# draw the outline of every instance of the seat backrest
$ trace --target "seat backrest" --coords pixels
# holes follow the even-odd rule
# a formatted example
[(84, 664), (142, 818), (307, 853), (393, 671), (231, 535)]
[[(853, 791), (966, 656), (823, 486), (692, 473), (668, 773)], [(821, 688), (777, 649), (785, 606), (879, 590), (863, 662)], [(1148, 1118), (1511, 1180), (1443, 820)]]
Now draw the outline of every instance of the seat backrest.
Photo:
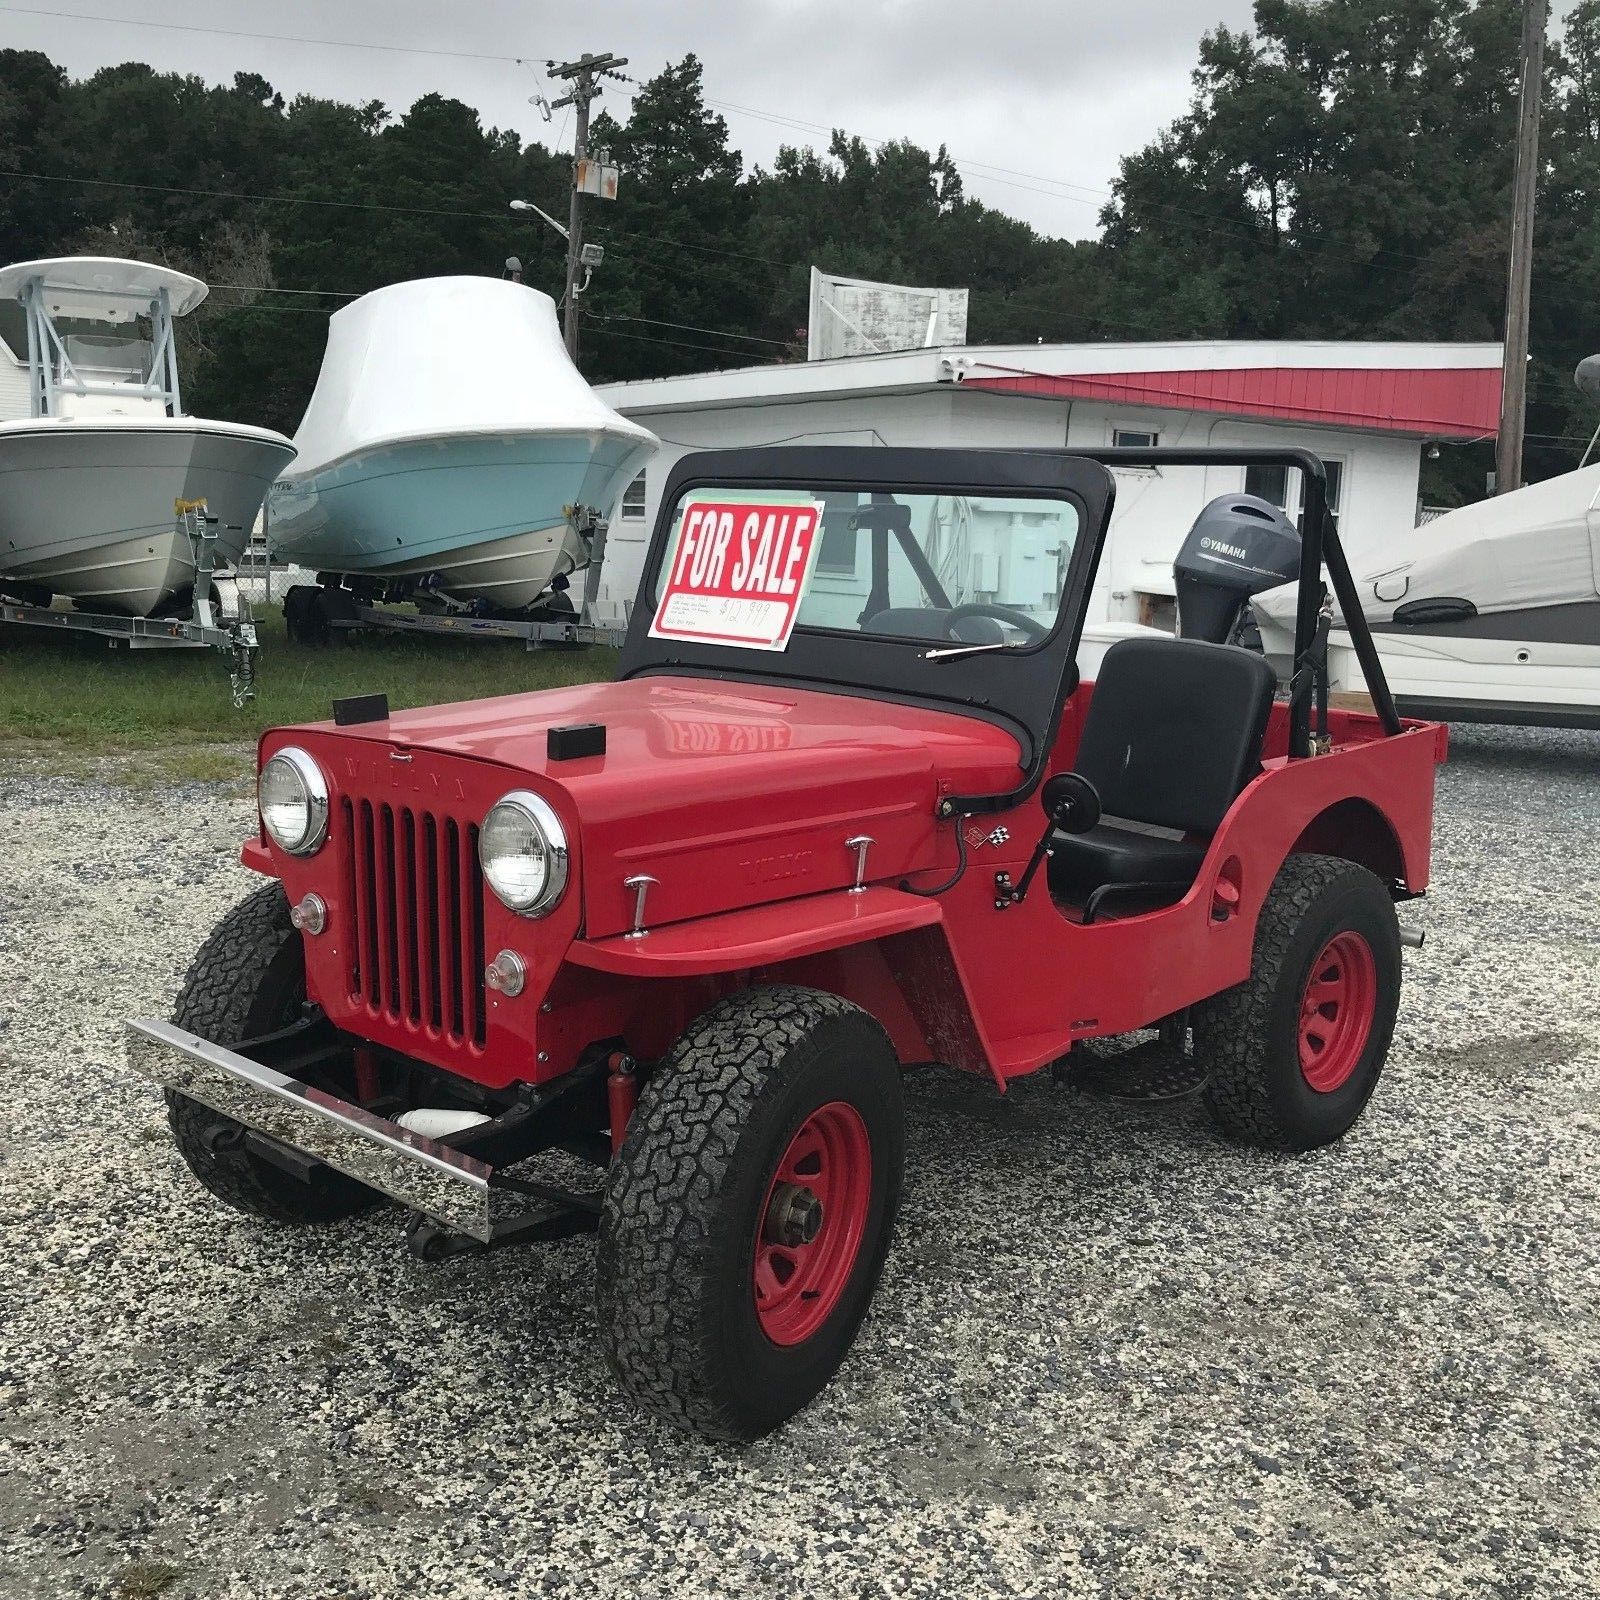
[(1133, 638), (1117, 641), (1106, 653), (1095, 682), (1074, 767), (1097, 786), (1106, 815), (1186, 831), (1213, 832), (1240, 791), (1260, 769), (1261, 751), (1275, 686), (1274, 672), (1261, 655), (1235, 646), (1172, 638)]

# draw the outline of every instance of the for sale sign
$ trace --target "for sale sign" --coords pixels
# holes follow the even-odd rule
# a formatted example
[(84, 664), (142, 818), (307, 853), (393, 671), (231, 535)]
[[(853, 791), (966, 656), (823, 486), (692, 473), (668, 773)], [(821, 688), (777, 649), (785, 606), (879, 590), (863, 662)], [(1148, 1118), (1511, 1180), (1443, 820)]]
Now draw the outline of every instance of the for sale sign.
[(756, 502), (705, 498), (688, 500), (682, 508), (679, 536), (664, 575), (659, 601), (650, 632), (652, 637), (774, 651), (786, 649), (818, 549), (822, 505), (806, 497)]

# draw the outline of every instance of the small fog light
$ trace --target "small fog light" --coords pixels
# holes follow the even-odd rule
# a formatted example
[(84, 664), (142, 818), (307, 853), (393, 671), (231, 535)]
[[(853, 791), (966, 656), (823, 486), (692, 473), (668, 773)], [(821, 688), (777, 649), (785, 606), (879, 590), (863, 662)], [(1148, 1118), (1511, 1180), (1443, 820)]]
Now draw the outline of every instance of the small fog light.
[(311, 935), (321, 935), (327, 924), (327, 907), (321, 897), (314, 893), (308, 893), (290, 910), (290, 922), (295, 929)]
[(511, 950), (501, 950), (486, 968), (484, 978), (487, 988), (510, 998), (520, 995), (525, 985), (526, 977), (526, 966), (521, 957)]

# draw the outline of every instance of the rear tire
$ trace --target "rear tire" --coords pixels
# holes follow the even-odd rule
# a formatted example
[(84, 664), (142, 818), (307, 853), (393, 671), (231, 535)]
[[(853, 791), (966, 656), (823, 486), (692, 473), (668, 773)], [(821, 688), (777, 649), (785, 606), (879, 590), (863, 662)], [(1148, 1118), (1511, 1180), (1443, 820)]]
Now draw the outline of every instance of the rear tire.
[(746, 1442), (771, 1430), (812, 1400), (841, 1364), (865, 1313), (888, 1251), (903, 1169), (904, 1117), (897, 1059), (880, 1025), (860, 1009), (829, 993), (776, 985), (727, 997), (691, 1026), (646, 1085), (607, 1181), (598, 1255), (597, 1305), (602, 1343), (625, 1392), (641, 1406), (681, 1429)]
[[(275, 882), (258, 889), (223, 917), (194, 958), (174, 1007), (173, 1023), (209, 1041), (226, 1046), (294, 1023), (306, 998), (302, 939), (290, 924), (288, 903), (281, 885)], [(281, 1224), (331, 1223), (365, 1210), (380, 1199), (373, 1190), (323, 1166), (309, 1183), (244, 1148), (242, 1124), (169, 1089), (167, 1097), (169, 1123), (180, 1154), (203, 1187), (236, 1210)]]
[(1251, 976), (1244, 983), (1199, 1005), (1191, 1014), (1196, 1059), (1210, 1074), (1204, 1098), (1215, 1125), (1230, 1139), (1268, 1149), (1304, 1151), (1330, 1143), (1351, 1128), (1373, 1094), (1386, 1059), (1398, 1008), (1401, 968), (1397, 918), (1389, 891), (1373, 873), (1341, 858), (1295, 854), (1284, 863), (1267, 897), (1257, 927)]

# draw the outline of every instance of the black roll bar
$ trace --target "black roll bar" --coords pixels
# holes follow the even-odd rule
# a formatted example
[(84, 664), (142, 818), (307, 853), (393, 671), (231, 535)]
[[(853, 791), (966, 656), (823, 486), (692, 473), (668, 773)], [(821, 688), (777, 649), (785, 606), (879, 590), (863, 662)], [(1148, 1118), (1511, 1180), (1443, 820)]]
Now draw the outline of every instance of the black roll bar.
[(1107, 466), (1277, 466), (1301, 472), (1304, 488), (1300, 523), (1301, 545), (1294, 650), (1289, 705), (1289, 754), (1296, 758), (1311, 754), (1312, 658), (1323, 597), (1322, 568), (1325, 562), (1344, 625), (1352, 640), (1374, 708), (1387, 735), (1401, 732), (1401, 723), (1327, 503), (1326, 465), (1310, 450), (1291, 448), (1154, 447), (1068, 448), (1062, 453), (1080, 456)]

